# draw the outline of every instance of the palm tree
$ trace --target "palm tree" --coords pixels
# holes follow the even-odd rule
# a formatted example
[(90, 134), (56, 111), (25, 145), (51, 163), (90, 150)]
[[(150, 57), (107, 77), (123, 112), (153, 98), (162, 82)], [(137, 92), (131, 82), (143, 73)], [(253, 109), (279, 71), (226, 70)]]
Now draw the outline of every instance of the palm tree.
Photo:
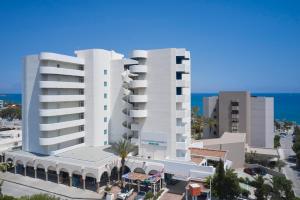
[[(133, 151), (134, 147), (128, 140), (122, 139), (121, 140), (113, 145), (113, 149), (118, 155), (121, 159), (121, 175), (125, 174), (124, 173), (125, 164), (125, 160), (129, 154), (129, 153)], [(121, 187), (123, 187), (123, 181), (121, 177)]]
[[(5, 163), (0, 163), (0, 170), (1, 172), (5, 172), (11, 167), (13, 167), (9, 164), (4, 162)], [(5, 180), (1, 180), (0, 183), (0, 197), (4, 196), (3, 195), (2, 192), (2, 188), (4, 181)]]
[(199, 110), (200, 110), (198, 106), (193, 106), (192, 109), (192, 119), (196, 118), (198, 116)]
[(217, 121), (215, 119), (211, 118), (205, 118), (205, 126), (209, 128), (209, 133), (211, 133), (211, 132), (216, 124), (217, 124)]

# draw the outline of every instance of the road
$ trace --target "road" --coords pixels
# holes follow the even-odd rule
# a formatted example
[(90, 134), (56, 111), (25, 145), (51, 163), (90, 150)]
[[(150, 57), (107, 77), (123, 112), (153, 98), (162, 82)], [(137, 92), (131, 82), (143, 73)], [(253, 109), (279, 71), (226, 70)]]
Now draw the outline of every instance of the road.
[(287, 178), (293, 182), (293, 188), (296, 196), (300, 197), (300, 171), (295, 168), (296, 164), (295, 163), (295, 154), (292, 149), (292, 144), (293, 146), (292, 139), (292, 135), (288, 135), (280, 140), (281, 146), (279, 150), (280, 158), (286, 162), (286, 166), (283, 168), (283, 172), (286, 176)]

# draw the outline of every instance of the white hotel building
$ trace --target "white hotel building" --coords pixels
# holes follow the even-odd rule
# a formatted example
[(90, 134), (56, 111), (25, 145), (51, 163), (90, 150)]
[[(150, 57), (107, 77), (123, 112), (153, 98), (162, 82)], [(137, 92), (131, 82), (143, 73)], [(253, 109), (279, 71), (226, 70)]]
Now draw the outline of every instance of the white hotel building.
[[(132, 172), (137, 168), (141, 168), (147, 173), (152, 170), (162, 171), (180, 179), (187, 180), (192, 178), (201, 179), (214, 173), (215, 169), (211, 166), (207, 166), (206, 155), (191, 155), (189, 149), (191, 139), (190, 98), (190, 52), (183, 49), (170, 48), (170, 49), (144, 50), (134, 50), (129, 60), (121, 54), (101, 49), (80, 50), (75, 52), (75, 56), (70, 56), (52, 53), (41, 53), (37, 55), (30, 55), (25, 58), (23, 78), (23, 151), (10, 151), (6, 153), (6, 160), (16, 164), (15, 172), (25, 174), (32, 170), (37, 178), (41, 172), (47, 181), (49, 176), (56, 176), (59, 184), (61, 175), (69, 174), (70, 185), (74, 185), (71, 180), (79, 176), (84, 180), (95, 178), (98, 188), (103, 181), (103, 176), (112, 176), (114, 168), (120, 166), (119, 158), (108, 150), (110, 145), (125, 137), (138, 146), (138, 155), (129, 157), (125, 163)], [(207, 158), (214, 159), (212, 155)]]

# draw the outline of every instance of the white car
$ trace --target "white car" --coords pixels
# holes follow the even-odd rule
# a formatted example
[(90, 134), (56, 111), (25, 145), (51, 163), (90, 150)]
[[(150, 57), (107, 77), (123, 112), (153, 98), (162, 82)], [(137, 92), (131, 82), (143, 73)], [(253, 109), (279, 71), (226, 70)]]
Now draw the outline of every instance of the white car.
[(135, 189), (132, 189), (129, 191), (124, 190), (118, 193), (117, 195), (117, 199), (120, 199), (124, 200), (128, 198), (130, 196), (131, 196), (134, 190)]

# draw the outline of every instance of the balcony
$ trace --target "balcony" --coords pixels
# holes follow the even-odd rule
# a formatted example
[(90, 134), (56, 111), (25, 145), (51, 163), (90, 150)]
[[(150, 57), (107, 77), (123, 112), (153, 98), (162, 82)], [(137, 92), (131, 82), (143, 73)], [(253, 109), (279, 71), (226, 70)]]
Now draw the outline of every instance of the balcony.
[(66, 128), (73, 127), (77, 126), (84, 125), (85, 121), (84, 119), (78, 119), (80, 120), (75, 120), (62, 122), (46, 124), (40, 124), (40, 130), (43, 131), (52, 131)]
[(176, 66), (176, 70), (177, 72), (190, 73), (190, 66), (186, 64), (177, 64)]
[(147, 96), (147, 95), (130, 95), (130, 100), (129, 98), (130, 102), (136, 103), (134, 102), (147, 102), (148, 101)]
[(187, 95), (176, 95), (176, 102), (187, 102), (189, 99)]
[(188, 147), (187, 140), (184, 142), (176, 142), (176, 149), (186, 150)]
[(186, 110), (176, 110), (176, 118), (186, 118), (190, 115), (188, 115), (188, 111)]
[(190, 86), (190, 82), (186, 80), (176, 80), (176, 87), (178, 87), (189, 88)]
[(61, 143), (81, 138), (85, 136), (85, 132), (83, 130), (82, 132), (78, 132), (65, 135), (59, 136), (48, 138), (39, 138), (39, 141), (40, 145), (45, 146), (47, 146)]
[(148, 58), (148, 52), (144, 50), (133, 50), (132, 55), (131, 57), (134, 58)]
[(131, 130), (134, 131), (139, 131), (140, 129), (140, 128), (139, 124), (135, 123), (132, 123), (131, 126)]
[(76, 88), (83, 89), (85, 87), (85, 83), (77, 82), (71, 82), (55, 81), (40, 81), (40, 88), (73, 88), (78, 89)]
[(147, 65), (131, 65), (129, 68), (131, 73), (147, 73)]
[(50, 60), (69, 63), (80, 65), (84, 65), (84, 59), (77, 57), (70, 56), (53, 53), (47, 52), (42, 52), (41, 54), (40, 52), (39, 59), (42, 60)]
[(147, 117), (147, 110), (130, 110), (130, 117), (137, 118), (142, 118)]
[(63, 68), (51, 67), (45, 66), (41, 66), (40, 69), (40, 73), (43, 74), (51, 74), (62, 75), (66, 75), (75, 76), (84, 77), (85, 74), (83, 70), (67, 69)]
[(147, 86), (147, 80), (132, 80), (130, 83), (130, 88), (146, 88)]
[(176, 126), (176, 133), (184, 134), (186, 131), (186, 130), (185, 126)]
[(83, 95), (40, 95), (40, 102), (64, 102), (77, 101), (81, 101), (85, 100), (85, 96)]
[(40, 116), (46, 117), (47, 116), (53, 116), (66, 115), (71, 114), (84, 113), (85, 109), (84, 107), (75, 107), (73, 108), (67, 108), (51, 109), (40, 109)]

